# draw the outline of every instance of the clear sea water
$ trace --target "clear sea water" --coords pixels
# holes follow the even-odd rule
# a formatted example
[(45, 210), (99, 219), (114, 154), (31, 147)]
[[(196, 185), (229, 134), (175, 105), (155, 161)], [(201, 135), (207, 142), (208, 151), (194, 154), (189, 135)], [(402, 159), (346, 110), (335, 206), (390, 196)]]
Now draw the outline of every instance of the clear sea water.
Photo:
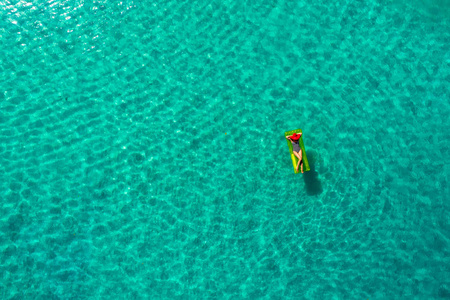
[[(239, 1), (9, 1), (0, 1), (0, 248), (1, 262), (0, 299), (450, 299), (450, 0)], [(312, 170), (304, 175), (294, 173), (283, 132), (302, 127), (306, 151)]]

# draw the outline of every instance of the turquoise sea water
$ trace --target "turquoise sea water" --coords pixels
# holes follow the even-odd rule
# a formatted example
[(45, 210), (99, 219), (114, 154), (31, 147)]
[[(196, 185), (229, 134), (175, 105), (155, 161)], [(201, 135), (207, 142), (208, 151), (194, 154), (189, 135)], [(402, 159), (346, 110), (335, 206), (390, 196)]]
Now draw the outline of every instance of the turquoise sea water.
[[(450, 1), (273, 1), (31, 1), (0, 1), (0, 205), (1, 299), (450, 299), (450, 143)], [(295, 176), (283, 132), (302, 127), (311, 172)]]

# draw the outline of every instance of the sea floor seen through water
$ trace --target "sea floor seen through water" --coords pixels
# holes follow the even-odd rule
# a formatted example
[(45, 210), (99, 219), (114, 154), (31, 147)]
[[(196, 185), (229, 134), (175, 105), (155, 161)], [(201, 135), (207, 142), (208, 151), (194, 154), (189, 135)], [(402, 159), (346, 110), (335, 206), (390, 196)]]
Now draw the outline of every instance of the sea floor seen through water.
[[(449, 138), (450, 103), (450, 3), (446, 1), (197, 1), (115, 2), (97, 1), (0, 2), (1, 27), (0, 68), (0, 185), (1, 200), (0, 242), (2, 275), (0, 294), (1, 299), (445, 299), (450, 297)], [(283, 132), (301, 128), (311, 171), (295, 175)]]

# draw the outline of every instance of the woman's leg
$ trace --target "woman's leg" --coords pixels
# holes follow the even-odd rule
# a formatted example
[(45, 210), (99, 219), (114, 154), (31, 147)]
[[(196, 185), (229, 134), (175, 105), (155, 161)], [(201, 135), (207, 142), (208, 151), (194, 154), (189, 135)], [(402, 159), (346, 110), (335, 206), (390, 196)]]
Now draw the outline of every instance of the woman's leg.
[(298, 158), (298, 162), (296, 168), (296, 172), (298, 172), (298, 168), (300, 164), (301, 166), (301, 173), (303, 173), (303, 165), (302, 156), (302, 152), (301, 148), (299, 152), (297, 152), (293, 151), (294, 155)]
[(301, 149), (299, 152), (300, 156), (300, 160), (299, 158), (301, 169), (301, 173), (304, 173), (303, 168), (302, 152), (302, 151)]

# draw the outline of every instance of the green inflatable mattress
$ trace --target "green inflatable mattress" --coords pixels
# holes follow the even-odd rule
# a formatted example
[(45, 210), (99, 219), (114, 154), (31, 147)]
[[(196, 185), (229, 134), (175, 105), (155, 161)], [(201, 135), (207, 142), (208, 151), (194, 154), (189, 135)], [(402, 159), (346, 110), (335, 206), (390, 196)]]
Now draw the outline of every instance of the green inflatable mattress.
[[(304, 172), (309, 171), (310, 171), (310, 169), (308, 161), (306, 155), (306, 153), (303, 141), (303, 137), (301, 137), (299, 141), (299, 145), (300, 145), (302, 151), (303, 167)], [(300, 172), (301, 167), (299, 165), (299, 169), (298, 172), (295, 172), (295, 168), (298, 162), (298, 158), (293, 154), (293, 147), (291, 141), (290, 141), (285, 138), (288, 144), (289, 150), (295, 173), (300, 173), (301, 171)], [(294, 130), (288, 131), (284, 133), (284, 137), (289, 136), (290, 136), (295, 133), (299, 134), (302, 133), (302, 129), (298, 129)]]

